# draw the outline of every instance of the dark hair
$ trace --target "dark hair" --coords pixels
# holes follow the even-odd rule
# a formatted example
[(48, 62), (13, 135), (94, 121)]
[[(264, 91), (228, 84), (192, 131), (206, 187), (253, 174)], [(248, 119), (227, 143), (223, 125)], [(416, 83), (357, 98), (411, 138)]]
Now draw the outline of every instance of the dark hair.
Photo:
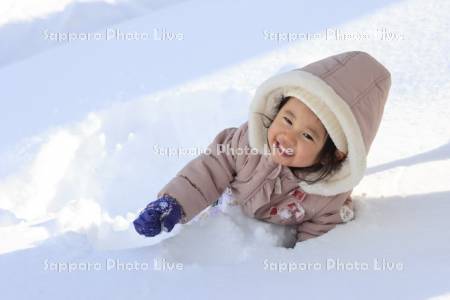
[[(340, 160), (336, 157), (335, 153), (337, 148), (329, 135), (327, 133), (327, 139), (318, 155), (319, 162), (311, 166), (307, 167), (289, 167), (291, 171), (299, 177), (306, 182), (310, 184), (317, 182), (325, 178), (333, 172), (338, 170), (342, 165), (344, 159)], [(281, 96), (281, 99), (279, 103), (275, 108), (275, 117), (278, 113), (291, 97)], [(272, 125), (273, 119), (266, 115), (262, 113), (258, 113), (264, 118), (263, 122), (263, 126), (267, 129)], [(314, 172), (318, 172), (319, 176), (313, 180), (308, 180), (298, 174), (301, 173), (307, 175)], [(269, 141), (266, 142), (269, 144)]]

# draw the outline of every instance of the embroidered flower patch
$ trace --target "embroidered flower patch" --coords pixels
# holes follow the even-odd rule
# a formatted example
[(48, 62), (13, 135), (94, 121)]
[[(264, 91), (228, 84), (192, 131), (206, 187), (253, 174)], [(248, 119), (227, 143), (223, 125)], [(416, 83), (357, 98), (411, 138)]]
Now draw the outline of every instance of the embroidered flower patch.
[(286, 205), (279, 208), (273, 206), (270, 210), (270, 216), (278, 216), (283, 220), (288, 220), (294, 217), (295, 221), (300, 221), (305, 215), (305, 211), (303, 207), (297, 202), (291, 202)]
[(291, 194), (292, 195), (295, 197), (301, 202), (305, 199), (306, 195), (307, 194), (298, 188), (294, 190)]
[(343, 205), (340, 209), (340, 216), (342, 221), (344, 222), (348, 222), (354, 218), (354, 213), (352, 209), (348, 206), (347, 205)]

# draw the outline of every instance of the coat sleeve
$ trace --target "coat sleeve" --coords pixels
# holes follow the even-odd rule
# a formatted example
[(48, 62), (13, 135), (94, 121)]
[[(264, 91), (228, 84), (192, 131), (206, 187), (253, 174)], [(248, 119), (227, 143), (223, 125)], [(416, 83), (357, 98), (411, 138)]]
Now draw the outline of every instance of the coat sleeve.
[(184, 215), (181, 221), (183, 224), (188, 222), (207, 207), (217, 200), (224, 191), (227, 186), (234, 178), (237, 172), (237, 167), (243, 157), (245, 152), (239, 152), (237, 149), (246, 144), (247, 122), (237, 128), (229, 128), (222, 130), (208, 147), (206, 151), (191, 161), (180, 170), (158, 193), (158, 198), (165, 194), (172, 196), (179, 202), (183, 209)]
[(336, 227), (337, 224), (346, 223), (354, 219), (354, 209), (351, 197), (351, 191), (339, 194), (335, 196), (317, 213), (309, 220), (302, 223), (297, 227), (297, 242), (302, 241), (319, 236), (327, 232)]

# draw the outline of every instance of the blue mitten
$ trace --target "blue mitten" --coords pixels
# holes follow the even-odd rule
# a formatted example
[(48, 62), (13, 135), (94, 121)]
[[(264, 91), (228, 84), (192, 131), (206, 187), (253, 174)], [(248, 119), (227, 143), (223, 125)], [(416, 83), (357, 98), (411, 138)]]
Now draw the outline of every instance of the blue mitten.
[(164, 195), (155, 201), (148, 204), (144, 210), (140, 212), (139, 216), (133, 223), (136, 231), (140, 234), (148, 237), (152, 237), (159, 234), (162, 230), (170, 232), (176, 224), (180, 221), (184, 214), (181, 206), (175, 199), (168, 195)]

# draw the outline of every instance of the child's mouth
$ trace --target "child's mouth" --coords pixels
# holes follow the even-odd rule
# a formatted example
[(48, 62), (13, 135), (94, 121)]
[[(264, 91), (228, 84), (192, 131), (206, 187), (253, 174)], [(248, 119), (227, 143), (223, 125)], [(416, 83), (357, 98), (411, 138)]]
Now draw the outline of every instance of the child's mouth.
[(282, 157), (291, 157), (295, 154), (294, 153), (293, 149), (284, 147), (281, 145), (279, 141), (275, 140), (275, 142), (273, 145), (274, 151), (279, 155)]

